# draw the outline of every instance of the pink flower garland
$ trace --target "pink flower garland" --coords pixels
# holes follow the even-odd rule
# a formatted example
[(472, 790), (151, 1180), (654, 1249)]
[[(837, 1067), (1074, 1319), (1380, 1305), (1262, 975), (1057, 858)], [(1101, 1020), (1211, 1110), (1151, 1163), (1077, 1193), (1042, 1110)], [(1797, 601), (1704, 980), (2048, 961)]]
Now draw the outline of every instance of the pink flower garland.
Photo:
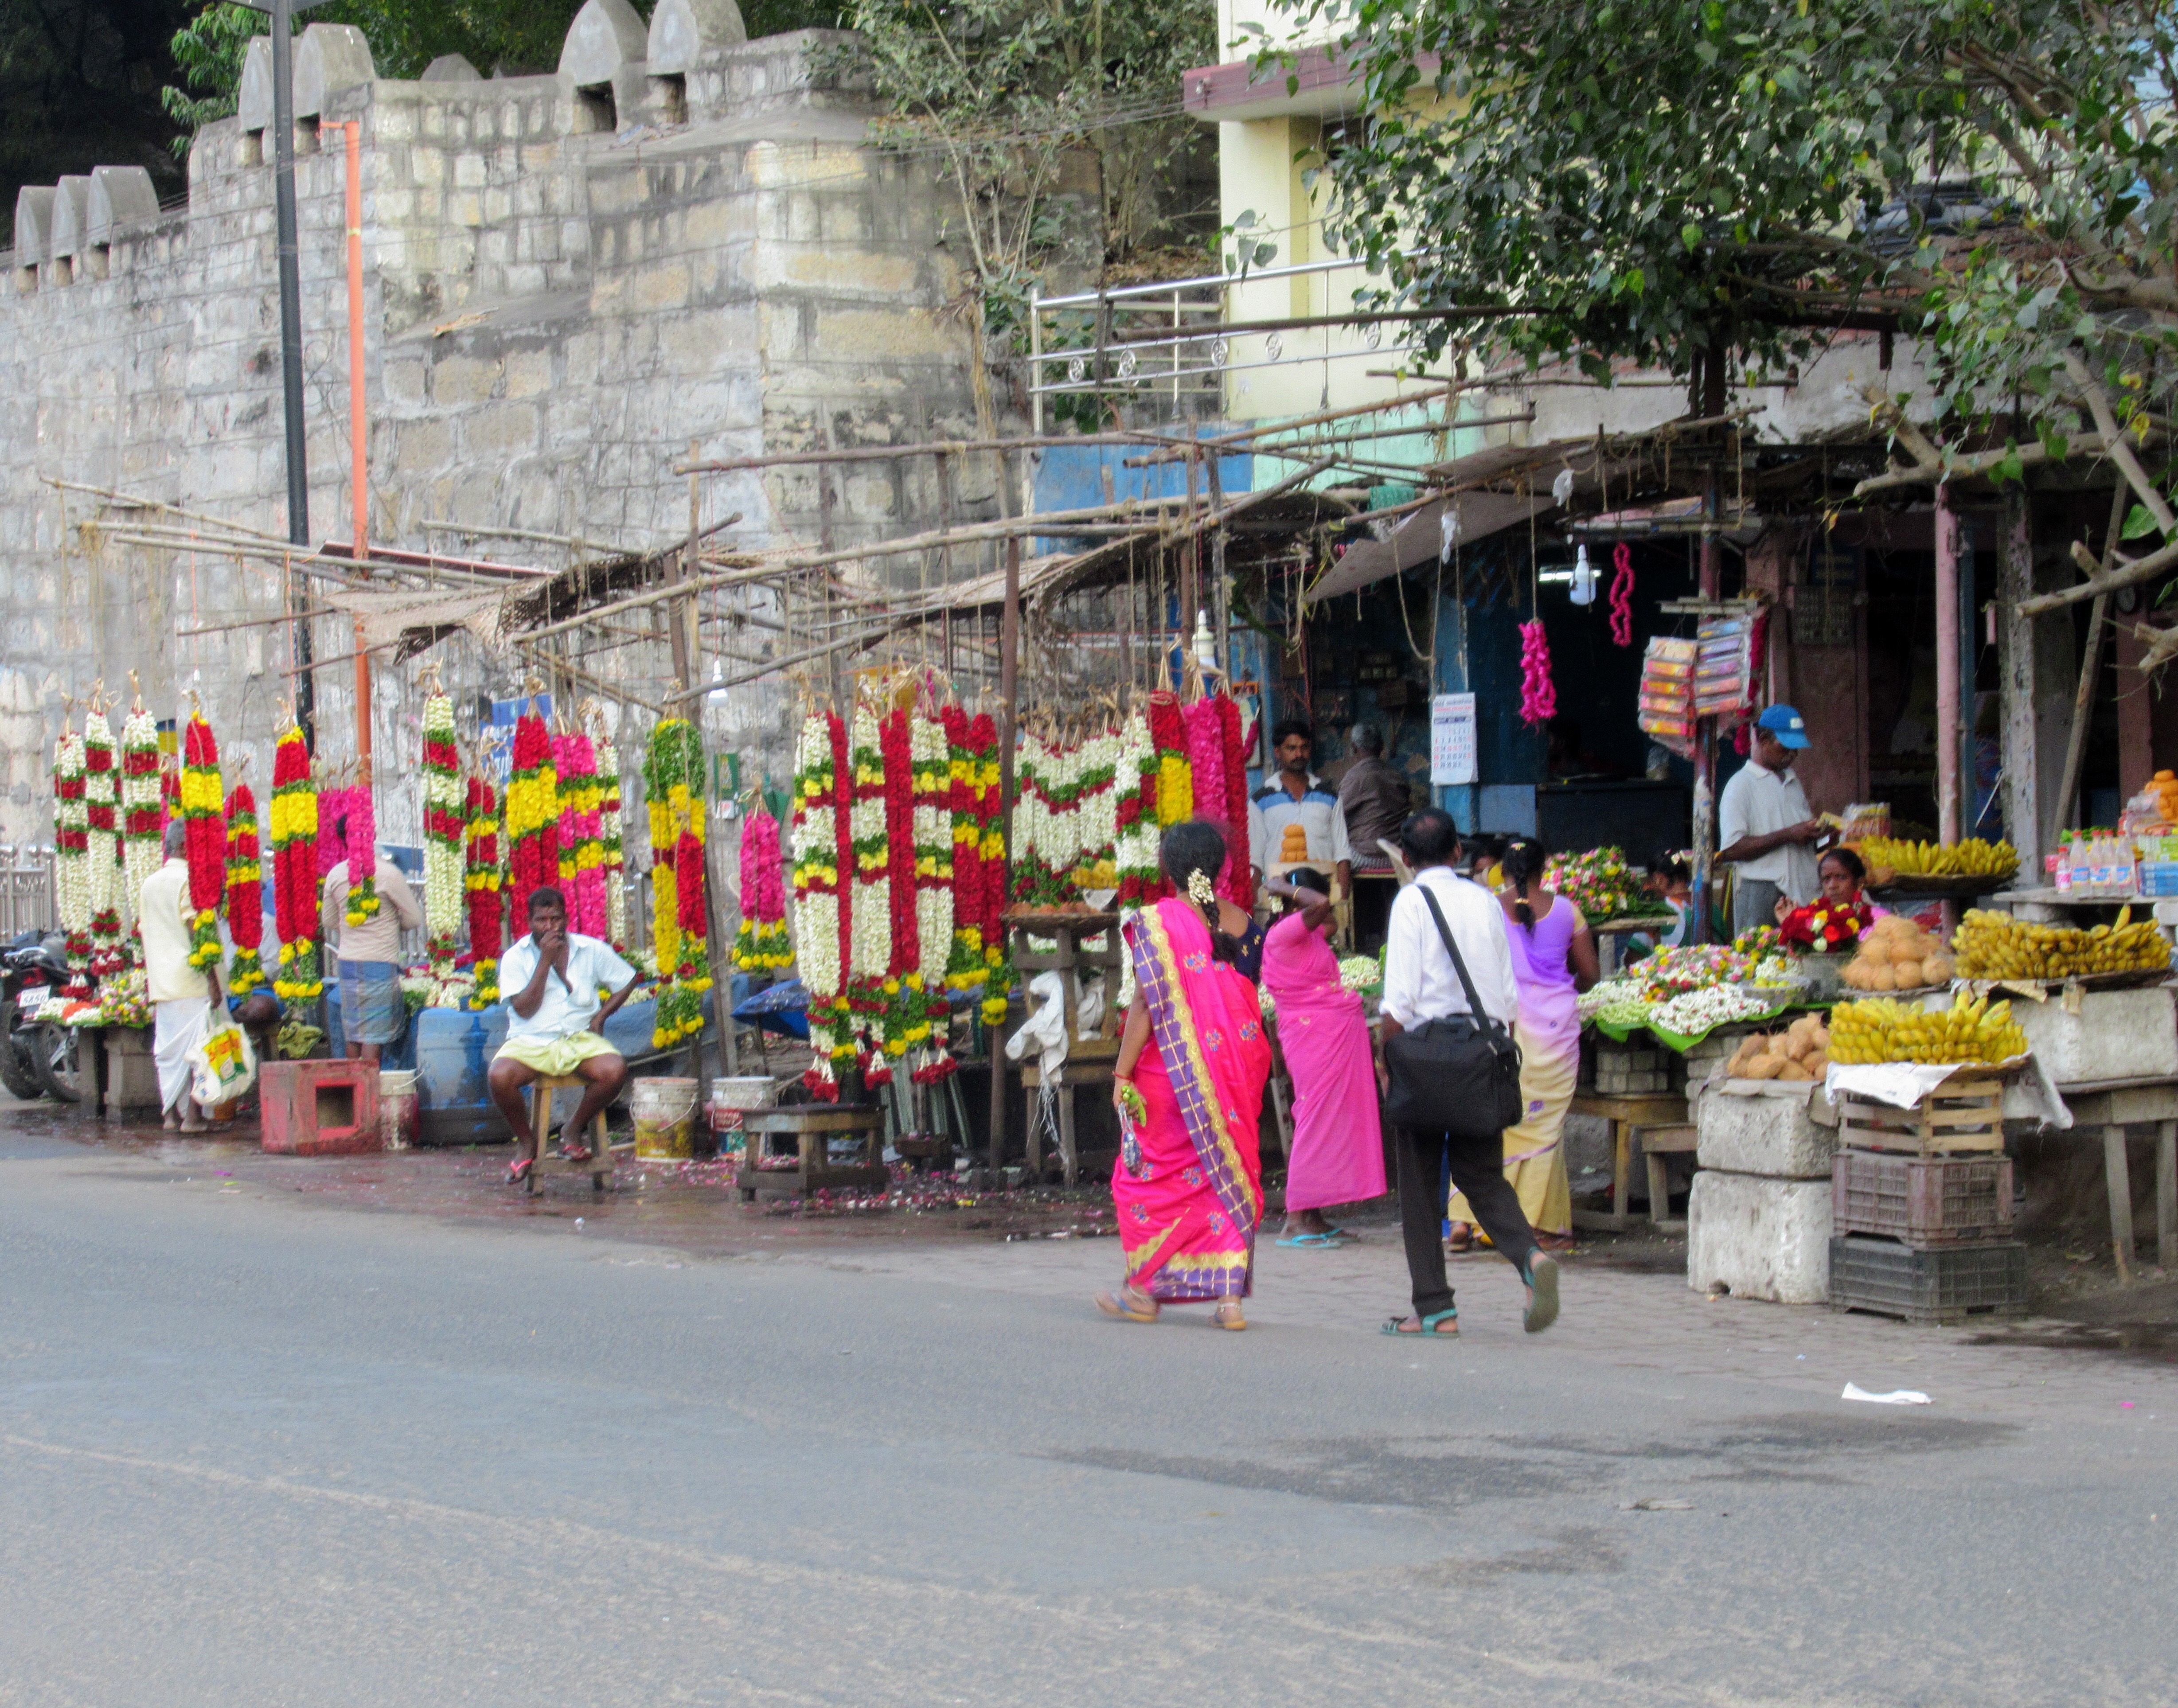
[(1237, 841), (1245, 864), (1245, 825), (1237, 839), (1229, 818), (1224, 741), (1218, 701), (1207, 698), (1181, 709), (1186, 753), (1191, 773), (1196, 817), (1217, 824), (1225, 837), (1228, 855), (1217, 884), (1221, 894), (1229, 894), (1232, 884), (1233, 851)]
[(1613, 561), (1616, 571), (1610, 593), (1610, 629), (1614, 643), (1620, 648), (1629, 648), (1633, 642), (1633, 622), (1631, 597), (1635, 583), (1630, 547), (1623, 540), (1615, 547)]
[(785, 912), (782, 852), (777, 821), (767, 812), (752, 812), (745, 818), (740, 848), (740, 880), (742, 911), (745, 917), (762, 926), (784, 922)]
[(353, 814), (353, 797), (363, 791), (351, 787), (321, 790), (319, 798), (320, 834), (317, 841), (318, 878), (321, 884), (335, 868), (348, 858), (348, 847), (333, 831), (345, 816)]
[(1530, 725), (1548, 722), (1557, 713), (1557, 700), (1551, 673), (1551, 658), (1544, 623), (1540, 618), (1521, 625), (1523, 680), (1520, 718)]
[(567, 897), (572, 931), (602, 939), (608, 936), (606, 879), (604, 864), (602, 807), (604, 791), (599, 778), (594, 744), (589, 734), (579, 730), (557, 740), (555, 758), (563, 807), (560, 834), (563, 869), (572, 864)]

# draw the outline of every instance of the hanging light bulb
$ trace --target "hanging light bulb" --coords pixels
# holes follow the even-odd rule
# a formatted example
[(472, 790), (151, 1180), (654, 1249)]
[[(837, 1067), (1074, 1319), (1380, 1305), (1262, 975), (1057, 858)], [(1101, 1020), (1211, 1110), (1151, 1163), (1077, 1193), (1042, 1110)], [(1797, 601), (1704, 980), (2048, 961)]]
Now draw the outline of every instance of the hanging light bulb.
[(1576, 562), (1573, 571), (1569, 595), (1573, 603), (1584, 607), (1592, 605), (1596, 598), (1596, 575), (1590, 563), (1585, 542), (1578, 545)]
[(1207, 610), (1199, 610), (1197, 626), (1193, 635), (1193, 649), (1198, 664), (1206, 672), (1215, 672), (1217, 666), (1215, 641)]

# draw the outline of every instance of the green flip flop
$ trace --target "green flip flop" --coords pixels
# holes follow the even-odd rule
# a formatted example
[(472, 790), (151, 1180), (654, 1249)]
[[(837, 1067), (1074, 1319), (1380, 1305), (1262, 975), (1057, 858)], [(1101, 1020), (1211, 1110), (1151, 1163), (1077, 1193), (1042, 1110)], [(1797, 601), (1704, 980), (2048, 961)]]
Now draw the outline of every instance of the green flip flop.
[[(1382, 1334), (1401, 1338), (1426, 1339), (1457, 1338), (1456, 1321), (1458, 1313), (1456, 1308), (1420, 1317), (1419, 1329), (1411, 1332), (1404, 1330), (1402, 1325), (1409, 1319), (1404, 1317), (1387, 1319), (1382, 1326), (1380, 1331)], [(1448, 1320), (1455, 1324), (1449, 1333), (1441, 1332), (1437, 1325)]]

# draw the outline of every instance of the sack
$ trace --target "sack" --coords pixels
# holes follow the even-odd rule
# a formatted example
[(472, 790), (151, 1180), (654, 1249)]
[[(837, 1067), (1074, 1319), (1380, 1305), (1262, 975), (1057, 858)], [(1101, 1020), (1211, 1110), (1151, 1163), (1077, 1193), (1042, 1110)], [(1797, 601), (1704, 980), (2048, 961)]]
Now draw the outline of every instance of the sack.
[(1520, 1085), (1521, 1053), (1508, 1026), (1486, 1014), (1435, 897), (1423, 885), (1420, 890), (1465, 994), (1469, 1014), (1429, 1021), (1387, 1039), (1383, 1048), (1389, 1083), (1384, 1114), (1393, 1125), (1420, 1130), (1447, 1130), (1456, 1138), (1473, 1141), (1490, 1141), (1519, 1121), (1524, 1109)]
[(258, 1066), (253, 1048), (246, 1033), (238, 1025), (215, 1026), (186, 1056), (192, 1075), (192, 1097), (206, 1112), (216, 1106), (238, 1100), (253, 1087)]

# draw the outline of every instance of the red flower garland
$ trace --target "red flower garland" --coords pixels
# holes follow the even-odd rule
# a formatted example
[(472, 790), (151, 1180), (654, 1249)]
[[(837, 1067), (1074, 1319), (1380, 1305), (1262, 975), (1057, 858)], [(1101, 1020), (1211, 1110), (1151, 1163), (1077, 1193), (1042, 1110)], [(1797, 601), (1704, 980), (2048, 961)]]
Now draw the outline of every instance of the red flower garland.
[(888, 973), (895, 978), (919, 969), (919, 936), (917, 924), (912, 786), (913, 775), (908, 714), (896, 709), (879, 722), (879, 739), (883, 764), (891, 942)]
[(1229, 694), (1221, 693), (1215, 698), (1224, 764), (1225, 817), (1232, 838), (1226, 871), (1228, 898), (1245, 910), (1252, 910), (1256, 899), (1248, 846), (1248, 787), (1246, 770), (1246, 750), (1243, 745), (1239, 708)]
[(226, 818), (230, 828), (227, 841), (227, 908), (230, 936), (235, 950), (227, 988), (235, 996), (247, 995), (264, 982), (260, 955), (263, 920), (260, 831), (254, 796), (246, 783), (238, 783), (226, 802)]
[(185, 845), (192, 924), (191, 966), (204, 966), (216, 963), (220, 950), (216, 919), (226, 890), (227, 833), (220, 784), (218, 749), (211, 726), (200, 713), (193, 713), (184, 731), (183, 775), (180, 796), (185, 825)]

